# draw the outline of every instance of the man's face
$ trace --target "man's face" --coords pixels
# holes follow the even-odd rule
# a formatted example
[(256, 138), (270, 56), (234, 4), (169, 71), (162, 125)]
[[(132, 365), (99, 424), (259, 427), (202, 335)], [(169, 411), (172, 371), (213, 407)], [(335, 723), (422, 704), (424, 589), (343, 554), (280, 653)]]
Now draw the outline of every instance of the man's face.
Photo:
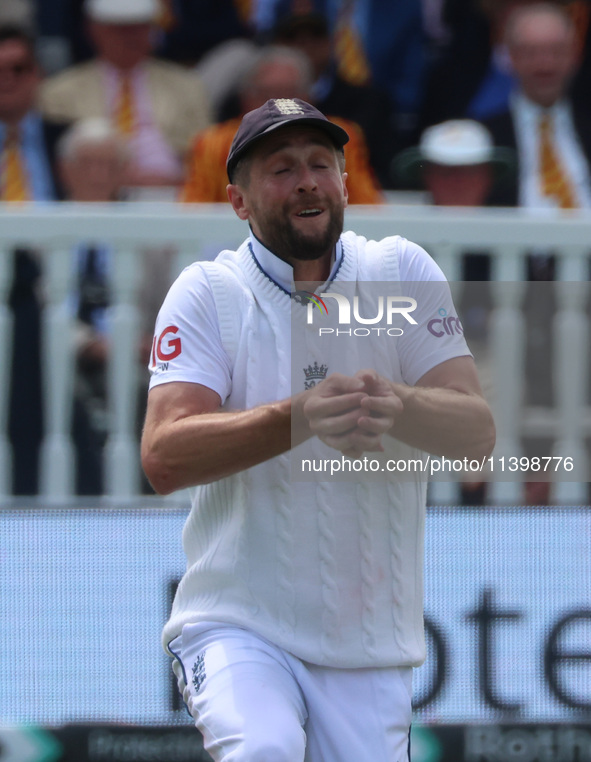
[(148, 23), (126, 24), (114, 24), (94, 22), (90, 22), (89, 31), (94, 46), (99, 57), (118, 68), (128, 70), (145, 60), (150, 54), (152, 47), (152, 25)]
[(532, 101), (544, 107), (550, 107), (565, 94), (577, 64), (577, 49), (574, 33), (560, 17), (552, 13), (532, 11), (518, 18), (513, 26), (508, 43), (512, 64), (523, 91)]
[(256, 237), (276, 255), (288, 262), (316, 260), (331, 254), (343, 228), (344, 211), (347, 202), (346, 177), (342, 172), (334, 145), (322, 131), (313, 127), (295, 125), (279, 129), (260, 141), (252, 150), (249, 157), (248, 182), (230, 187), (235, 189), (230, 195), (233, 206), (239, 217), (248, 220)]
[(106, 202), (115, 200), (123, 182), (124, 164), (116, 142), (109, 140), (98, 143), (79, 144), (74, 157), (64, 159), (61, 163), (62, 178), (69, 197), (73, 200), (83, 202)]
[(424, 175), (425, 188), (431, 193), (433, 204), (444, 206), (480, 206), (484, 205), (491, 189), (493, 178), (490, 164), (486, 163), (462, 166), (448, 166), (429, 163), (425, 166)]
[(27, 45), (19, 40), (8, 40), (0, 44), (0, 120), (10, 122), (17, 122), (34, 106), (40, 79), (37, 66)]

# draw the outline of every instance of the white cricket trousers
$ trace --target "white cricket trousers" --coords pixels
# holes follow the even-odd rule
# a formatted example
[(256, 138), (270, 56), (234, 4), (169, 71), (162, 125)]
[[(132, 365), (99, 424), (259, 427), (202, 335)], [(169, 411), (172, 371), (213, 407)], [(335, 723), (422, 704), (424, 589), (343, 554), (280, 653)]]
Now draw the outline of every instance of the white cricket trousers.
[(169, 647), (174, 656), (173, 667), (185, 703), (203, 737), (205, 748), (216, 762), (409, 762), (409, 736), (411, 715), (412, 668), (338, 669), (317, 666), (300, 660), (252, 632), (235, 626), (201, 623), (185, 625), (180, 636), (174, 639)]

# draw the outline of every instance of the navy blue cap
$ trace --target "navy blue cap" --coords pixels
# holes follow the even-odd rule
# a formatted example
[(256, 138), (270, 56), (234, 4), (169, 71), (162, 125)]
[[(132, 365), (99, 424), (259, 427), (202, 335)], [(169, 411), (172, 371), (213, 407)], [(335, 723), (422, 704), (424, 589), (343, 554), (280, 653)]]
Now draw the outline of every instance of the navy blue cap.
[(279, 128), (295, 124), (309, 125), (317, 127), (327, 133), (337, 148), (342, 149), (349, 139), (347, 132), (329, 119), (312, 105), (300, 99), (270, 99), (262, 106), (249, 112), (244, 116), (231, 145), (226, 164), (228, 175), (231, 183), (234, 171), (238, 162), (257, 140)]

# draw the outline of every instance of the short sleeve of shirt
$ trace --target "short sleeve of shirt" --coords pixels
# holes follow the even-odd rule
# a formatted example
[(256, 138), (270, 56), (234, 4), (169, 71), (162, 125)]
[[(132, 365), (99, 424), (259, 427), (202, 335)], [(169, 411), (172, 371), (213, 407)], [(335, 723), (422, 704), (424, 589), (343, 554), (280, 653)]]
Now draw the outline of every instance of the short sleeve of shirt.
[(437, 365), (452, 358), (471, 355), (463, 334), (463, 329), (454, 305), (449, 285), (442, 271), (429, 254), (419, 246), (403, 239), (400, 244), (399, 257), (400, 278), (403, 294), (416, 300), (417, 306), (412, 315), (417, 324), (405, 327), (404, 334), (399, 338), (398, 348), (403, 379), (406, 384), (413, 385), (426, 373)]
[(206, 273), (203, 267), (197, 263), (185, 269), (169, 290), (157, 317), (149, 368), (151, 375), (149, 389), (161, 384), (180, 381), (201, 384), (215, 391), (220, 397), (223, 404), (231, 390), (231, 362), (223, 346), (217, 318), (215, 299)]

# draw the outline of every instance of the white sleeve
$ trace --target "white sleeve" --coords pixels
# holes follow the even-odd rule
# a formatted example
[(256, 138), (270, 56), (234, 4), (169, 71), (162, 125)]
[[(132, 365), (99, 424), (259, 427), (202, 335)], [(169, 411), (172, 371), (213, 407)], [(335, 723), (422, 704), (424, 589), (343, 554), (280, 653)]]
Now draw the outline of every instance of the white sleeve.
[(231, 386), (231, 362), (223, 346), (218, 323), (216, 305), (207, 275), (198, 262), (184, 270), (170, 288), (157, 317), (149, 368), (151, 376), (150, 389), (160, 384), (178, 381), (201, 384), (217, 392), (223, 404), (229, 394)]
[(449, 285), (442, 271), (426, 251), (416, 244), (402, 240), (399, 255), (400, 280), (404, 295), (416, 299), (418, 308), (411, 314), (418, 324), (405, 326), (404, 333), (399, 340), (398, 348), (403, 379), (408, 385), (414, 385), (426, 373), (441, 362), (460, 356), (472, 356), (463, 335), (463, 328), (454, 305)]

